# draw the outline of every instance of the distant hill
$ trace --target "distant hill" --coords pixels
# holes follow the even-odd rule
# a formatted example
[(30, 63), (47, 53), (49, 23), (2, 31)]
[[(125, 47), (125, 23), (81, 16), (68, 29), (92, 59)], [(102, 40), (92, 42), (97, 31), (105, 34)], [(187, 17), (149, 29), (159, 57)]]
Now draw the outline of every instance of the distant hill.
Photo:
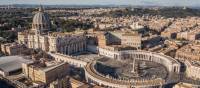
[[(98, 5), (43, 5), (44, 7), (55, 8), (88, 8), (101, 7), (105, 7), (103, 8), (107, 7), (105, 8), (114, 7), (122, 7), (127, 8), (132, 7), (132, 8), (136, 7), (141, 8), (148, 8), (159, 7), (161, 8), (165, 7), (170, 7), (168, 6), (151, 5), (147, 5), (145, 6), (139, 5), (116, 5), (112, 4), (104, 5), (100, 5), (96, 4)], [(41, 5), (35, 4), (14, 4), (10, 5), (0, 5), (0, 7), (8, 7), (9, 6), (17, 8), (36, 8), (40, 6)], [(196, 9), (200, 9), (200, 6), (198, 5), (196, 5), (192, 7), (188, 7), (191, 8)]]

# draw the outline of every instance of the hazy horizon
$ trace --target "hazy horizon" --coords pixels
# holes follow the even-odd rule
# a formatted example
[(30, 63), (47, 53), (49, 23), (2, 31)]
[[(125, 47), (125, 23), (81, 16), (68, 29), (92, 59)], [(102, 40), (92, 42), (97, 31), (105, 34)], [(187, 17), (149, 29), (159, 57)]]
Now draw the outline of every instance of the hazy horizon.
[(57, 1), (53, 0), (1, 0), (0, 3), (0, 5), (18, 4), (34, 4), (51, 5), (107, 5), (111, 4), (116, 5), (134, 5), (151, 6), (155, 6), (153, 5), (162, 6), (200, 6), (200, 0), (166, 0), (168, 1), (160, 0), (139, 0), (135, 1), (131, 0), (55, 0)]

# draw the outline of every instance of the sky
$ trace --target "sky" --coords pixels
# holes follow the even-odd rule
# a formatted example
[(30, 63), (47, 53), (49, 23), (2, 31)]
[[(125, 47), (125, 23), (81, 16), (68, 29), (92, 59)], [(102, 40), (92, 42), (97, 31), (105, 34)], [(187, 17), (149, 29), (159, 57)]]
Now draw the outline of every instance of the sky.
[(66, 5), (107, 5), (111, 4), (118, 5), (152, 5), (169, 6), (200, 6), (200, 0), (0, 0), (0, 4), (2, 5), (7, 4), (5, 5), (10, 4), (35, 4), (52, 5), (61, 5), (59, 4)]

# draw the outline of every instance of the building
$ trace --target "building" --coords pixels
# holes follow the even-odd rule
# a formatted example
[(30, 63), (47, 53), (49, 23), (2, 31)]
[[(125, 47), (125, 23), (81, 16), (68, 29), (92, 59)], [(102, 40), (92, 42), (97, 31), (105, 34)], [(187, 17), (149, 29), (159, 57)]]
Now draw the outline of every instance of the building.
[(1, 49), (2, 53), (9, 55), (16, 55), (22, 53), (22, 50), (27, 50), (26, 46), (22, 45), (24, 44), (11, 43), (7, 43), (5, 44), (1, 44)]
[(140, 30), (144, 29), (144, 26), (141, 25), (137, 22), (136, 22), (131, 25), (130, 26), (132, 30)]
[(70, 81), (69, 82), (69, 77), (67, 76), (56, 80), (51, 83), (50, 84), (49, 88), (71, 88)]
[(74, 33), (64, 33), (54, 32), (50, 32), (51, 28), (51, 25), (50, 20), (48, 14), (43, 11), (42, 6), (33, 18), (32, 29), (27, 31), (19, 32), (18, 35), (18, 43), (21, 44), (25, 44), (28, 48), (39, 49), (44, 50), (42, 51), (57, 52), (65, 54), (72, 54), (77, 52), (84, 51), (86, 48), (86, 38), (84, 34), (85, 33), (72, 34)]
[(103, 47), (111, 45), (119, 45), (133, 47), (139, 49), (141, 49), (142, 44), (141, 41), (142, 43), (141, 35), (136, 32), (130, 31), (116, 31), (112, 32), (108, 32), (102, 33), (98, 36), (98, 43), (99, 47)]
[(8, 76), (14, 74), (16, 73), (14, 72), (21, 72), (22, 70), (22, 63), (29, 63), (33, 61), (31, 60), (25, 59), (24, 57), (18, 56), (4, 56), (6, 57), (1, 57), (0, 60), (0, 75), (4, 76)]
[(48, 85), (53, 82), (60, 79), (64, 78), (68, 75), (69, 71), (69, 65), (65, 62), (48, 61), (47, 61), (44, 60), (40, 61), (36, 61), (32, 63), (23, 63), (22, 65), (23, 73), (34, 82), (40, 82), (44, 83)]
[(71, 56), (58, 53), (49, 53), (49, 55), (50, 55), (54, 58), (55, 58), (56, 61), (63, 61), (68, 63), (73, 66), (78, 67), (83, 67), (88, 63), (86, 61), (79, 59), (75, 58)]
[(126, 33), (122, 34), (121, 45), (124, 45), (134, 47), (138, 49), (141, 49), (141, 36), (136, 32), (124, 32)]
[(181, 32), (177, 33), (177, 39), (183, 39), (187, 40), (194, 41), (200, 38), (200, 30), (199, 29), (200, 27), (196, 27), (195, 29), (183, 32)]
[(186, 75), (191, 78), (195, 79), (200, 80), (200, 62), (198, 61), (191, 61), (187, 60), (185, 61), (186, 69)]
[(102, 33), (98, 34), (98, 38), (97, 36), (98, 40), (98, 46), (100, 47), (104, 47), (108, 45), (109, 45), (109, 35), (106, 31), (106, 33)]
[(61, 33), (55, 32), (53, 33), (48, 35), (49, 43), (49, 51), (54, 52), (56, 52), (69, 55), (74, 53), (79, 52), (85, 51), (87, 47), (86, 42), (86, 38), (84, 34), (75, 34)]
[(75, 79), (71, 78), (70, 77), (71, 88), (88, 88), (91, 87), (87, 84)]
[[(175, 19), (174, 22), (163, 31), (161, 32), (161, 36), (167, 38), (173, 38), (173, 39), (177, 38), (177, 33), (180, 38), (182, 35), (186, 35), (195, 34), (194, 36), (191, 35), (191, 37), (193, 37), (193, 38), (190, 38), (189, 36), (183, 36), (185, 37), (189, 38), (187, 39), (192, 39), (192, 41), (197, 34), (197, 36), (199, 35), (198, 31), (195, 32), (197, 33), (192, 32), (192, 30), (197, 30), (195, 28), (197, 27), (195, 26), (198, 26), (199, 22), (199, 18), (193, 17), (186, 17), (188, 18), (183, 18), (185, 19), (181, 18)], [(188, 34), (184, 34), (185, 33), (187, 33), (188, 31)], [(183, 34), (182, 33), (180, 32), (183, 32)], [(198, 28), (197, 29), (198, 30)]]
[(101, 55), (111, 58), (117, 58), (117, 57), (119, 54), (118, 55), (119, 47), (109, 46), (107, 46), (103, 48), (99, 47), (98, 51), (99, 49), (99, 55)]
[(195, 85), (193, 84), (180, 82), (180, 83), (177, 84), (172, 87), (175, 88), (199, 88), (200, 86), (200, 85)]
[(149, 35), (151, 36), (143, 37), (142, 40), (144, 49), (145, 48), (149, 48), (154, 47), (158, 45), (162, 44), (163, 40), (163, 38), (161, 36), (157, 35)]
[(196, 60), (200, 61), (200, 47), (199, 43), (191, 43), (193, 44), (189, 44), (184, 46), (177, 50), (176, 55), (176, 59), (185, 60)]
[(172, 38), (172, 39), (176, 38), (177, 33), (167, 31), (163, 31), (162, 33), (161, 31), (161, 36), (165, 38)]

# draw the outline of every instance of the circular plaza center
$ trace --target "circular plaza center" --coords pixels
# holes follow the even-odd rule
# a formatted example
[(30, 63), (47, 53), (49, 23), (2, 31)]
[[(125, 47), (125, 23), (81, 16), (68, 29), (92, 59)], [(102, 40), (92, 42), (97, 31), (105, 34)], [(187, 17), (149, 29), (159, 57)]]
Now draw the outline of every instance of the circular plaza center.
[(132, 79), (150, 79), (161, 78), (165, 79), (167, 77), (168, 73), (167, 69), (161, 64), (154, 62), (150, 61), (138, 60), (138, 59), (136, 60), (131, 58), (126, 60), (121, 61), (108, 58), (102, 58), (98, 60), (95, 65), (95, 69), (100, 73), (106, 76), (108, 76), (119, 79), (131, 80)]
[(180, 65), (175, 59), (160, 53), (156, 53), (147, 51), (121, 51), (123, 52), (118, 52), (110, 56), (115, 56), (115, 58), (105, 57), (99, 59), (91, 62), (86, 65), (84, 69), (85, 69), (86, 77), (87, 82), (96, 84), (107, 87), (121, 88), (125, 88), (134, 87), (144, 88), (149, 87), (147, 88), (162, 87), (175, 81), (169, 81), (176, 78), (171, 76), (179, 73), (180, 69)]

